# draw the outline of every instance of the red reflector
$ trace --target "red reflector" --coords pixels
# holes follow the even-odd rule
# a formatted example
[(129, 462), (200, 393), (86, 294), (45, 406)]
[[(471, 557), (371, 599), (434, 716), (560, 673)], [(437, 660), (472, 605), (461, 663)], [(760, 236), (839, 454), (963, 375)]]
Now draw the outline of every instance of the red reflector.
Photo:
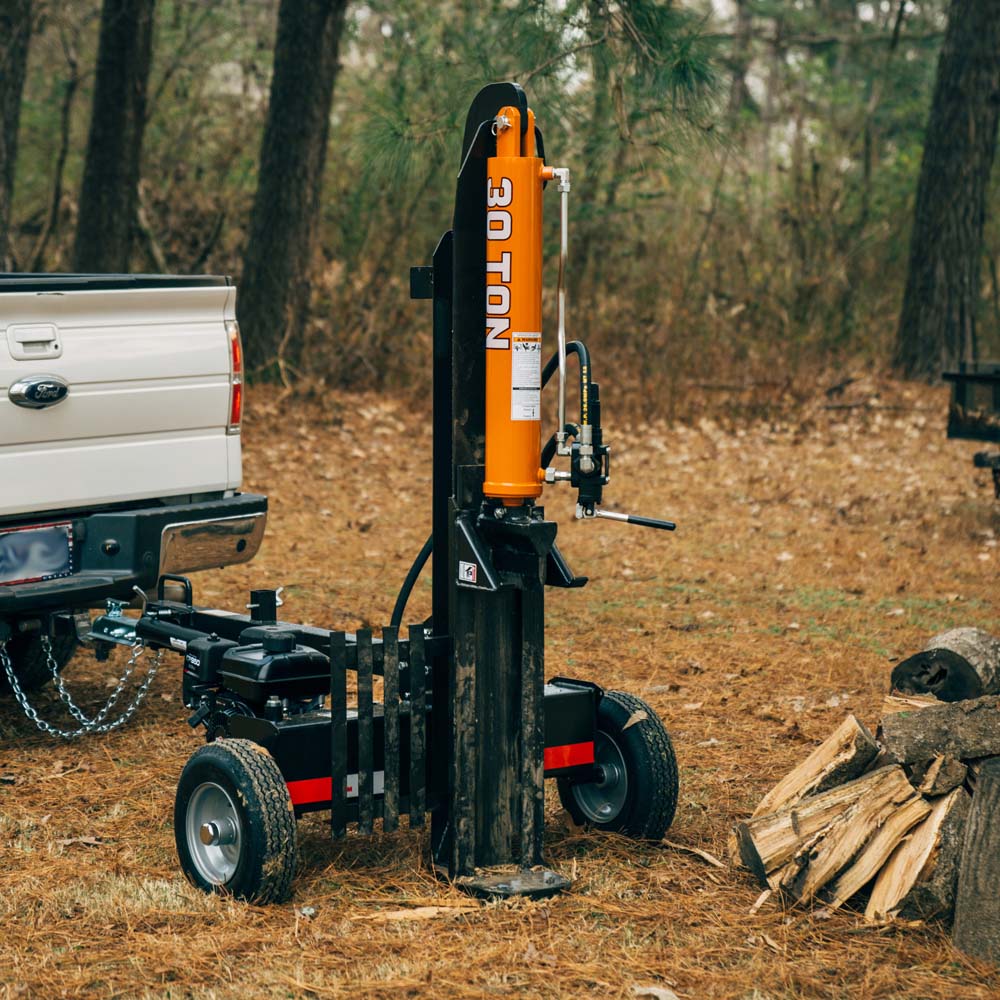
[(332, 779), (328, 777), (296, 780), (287, 782), (288, 791), (293, 805), (300, 805), (318, 802), (329, 802), (332, 797)]
[(239, 380), (234, 380), (231, 387), (231, 396), (230, 429), (234, 429), (238, 428), (241, 422), (243, 397), (243, 389), (242, 384)]
[(544, 752), (544, 767), (546, 771), (555, 770), (594, 763), (594, 745), (592, 741), (578, 743), (546, 748)]

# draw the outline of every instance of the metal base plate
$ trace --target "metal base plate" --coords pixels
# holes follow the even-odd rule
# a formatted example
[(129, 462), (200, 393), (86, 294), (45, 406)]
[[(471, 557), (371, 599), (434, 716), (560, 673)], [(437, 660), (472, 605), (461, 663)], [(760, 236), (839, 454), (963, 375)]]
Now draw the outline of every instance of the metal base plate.
[(456, 887), (475, 897), (487, 900), (513, 897), (517, 896), (539, 899), (551, 897), (570, 888), (570, 880), (564, 876), (546, 869), (503, 873), (495, 873), (464, 877), (455, 880)]

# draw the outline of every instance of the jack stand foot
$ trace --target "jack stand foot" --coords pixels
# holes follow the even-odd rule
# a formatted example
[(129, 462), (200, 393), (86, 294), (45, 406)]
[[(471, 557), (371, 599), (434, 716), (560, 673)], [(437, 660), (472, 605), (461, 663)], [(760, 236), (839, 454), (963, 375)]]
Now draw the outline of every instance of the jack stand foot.
[(493, 900), (514, 897), (525, 897), (535, 899), (544, 899), (570, 889), (571, 881), (564, 876), (547, 869), (532, 870), (504, 873), (494, 873), (472, 876), (460, 877), (454, 881), (455, 886), (465, 893), (484, 900)]

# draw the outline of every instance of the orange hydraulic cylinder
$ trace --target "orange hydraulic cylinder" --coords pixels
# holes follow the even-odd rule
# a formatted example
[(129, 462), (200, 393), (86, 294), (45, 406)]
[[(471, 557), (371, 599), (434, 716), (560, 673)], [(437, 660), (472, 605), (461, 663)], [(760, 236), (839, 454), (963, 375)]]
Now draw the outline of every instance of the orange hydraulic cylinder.
[(535, 155), (533, 112), (529, 111), (526, 134), (521, 136), (519, 111), (509, 106), (500, 112), (497, 134), (497, 156), (488, 159), (486, 201), (487, 223), (486, 270), (486, 410), (484, 495), (515, 506), (542, 495), (539, 468), (541, 442), (542, 198), (542, 159)]

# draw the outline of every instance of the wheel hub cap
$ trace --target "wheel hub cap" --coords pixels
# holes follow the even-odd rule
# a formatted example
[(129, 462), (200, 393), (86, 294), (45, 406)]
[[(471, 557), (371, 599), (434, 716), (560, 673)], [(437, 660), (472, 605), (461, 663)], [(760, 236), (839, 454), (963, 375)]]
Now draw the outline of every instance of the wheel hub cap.
[(610, 823), (618, 816), (625, 804), (628, 793), (628, 779), (624, 759), (618, 746), (608, 734), (598, 731), (595, 740), (595, 767), (598, 777), (596, 781), (574, 785), (572, 789), (573, 796), (582, 813), (592, 822), (600, 824)]
[(188, 851), (199, 874), (209, 883), (221, 885), (231, 880), (239, 863), (242, 846), (242, 830), (236, 806), (226, 789), (213, 782), (205, 782), (194, 790), (188, 804), (185, 827)]

